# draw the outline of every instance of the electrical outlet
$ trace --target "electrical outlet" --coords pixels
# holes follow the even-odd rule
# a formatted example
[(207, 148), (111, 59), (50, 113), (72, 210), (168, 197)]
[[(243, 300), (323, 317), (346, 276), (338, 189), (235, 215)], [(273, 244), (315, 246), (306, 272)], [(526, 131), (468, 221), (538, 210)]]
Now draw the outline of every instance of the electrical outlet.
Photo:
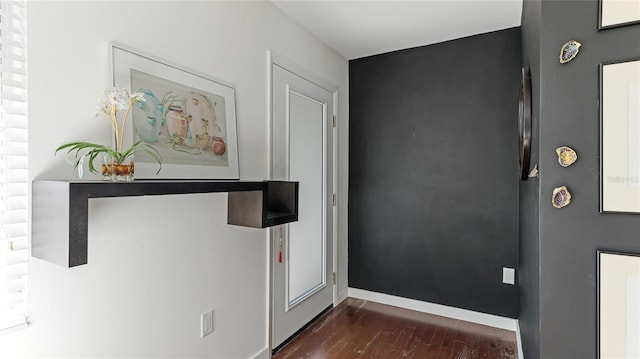
[(212, 333), (213, 331), (213, 310), (210, 310), (210, 311), (202, 313), (201, 316), (201, 338), (203, 338), (207, 335)]
[(515, 269), (513, 268), (503, 267), (503, 278), (502, 280), (504, 284), (507, 284), (514, 285), (515, 281)]

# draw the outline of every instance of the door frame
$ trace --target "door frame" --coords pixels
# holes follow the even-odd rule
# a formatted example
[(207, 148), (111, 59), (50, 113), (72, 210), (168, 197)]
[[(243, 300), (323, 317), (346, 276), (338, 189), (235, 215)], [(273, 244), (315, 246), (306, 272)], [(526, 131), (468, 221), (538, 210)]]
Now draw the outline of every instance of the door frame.
[[(336, 278), (334, 283), (331, 277), (327, 279), (332, 285), (332, 300), (334, 308), (338, 303), (338, 287), (337, 283), (338, 273), (338, 257), (337, 253), (338, 245), (337, 235), (338, 231), (338, 209), (337, 205), (338, 181), (338, 150), (337, 141), (338, 137), (337, 130), (339, 103), (338, 105), (339, 90), (337, 86), (272, 50), (268, 50), (267, 73), (267, 109), (269, 129), (267, 139), (268, 153), (267, 166), (269, 178), (273, 178), (272, 163), (273, 149), (272, 145), (274, 117), (272, 105), (273, 95), (272, 91), (273, 79), (273, 65), (277, 65), (310, 82), (330, 92), (333, 98), (333, 115), (335, 119), (335, 124), (332, 128), (332, 170), (333, 192), (336, 196), (335, 203), (332, 207), (332, 241), (333, 245), (332, 254), (332, 272)], [(268, 278), (268, 339), (269, 354), (272, 352), (273, 298), (273, 260), (274, 256), (272, 242), (274, 238), (277, 226), (272, 228), (267, 232), (268, 242)]]

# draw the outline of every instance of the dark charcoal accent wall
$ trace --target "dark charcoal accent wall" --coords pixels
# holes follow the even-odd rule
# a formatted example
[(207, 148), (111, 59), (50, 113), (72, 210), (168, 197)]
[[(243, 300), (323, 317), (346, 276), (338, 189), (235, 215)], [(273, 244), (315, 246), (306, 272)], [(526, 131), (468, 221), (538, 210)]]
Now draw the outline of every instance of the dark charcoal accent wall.
[[(541, 70), (533, 81), (540, 85), (539, 148), (540, 175), (539, 184), (539, 287), (539, 354), (525, 359), (597, 359), (596, 249), (604, 249), (640, 253), (640, 215), (599, 213), (599, 148), (598, 63), (640, 58), (640, 25), (597, 31), (598, 1), (534, 1), (541, 4), (539, 61)], [(561, 64), (557, 61), (561, 45), (572, 38), (583, 44), (577, 57), (571, 63)], [(558, 165), (555, 150), (559, 145), (569, 145), (577, 151), (579, 159), (572, 167), (563, 168)], [(553, 209), (550, 199), (554, 188), (565, 184), (573, 195), (571, 204), (563, 209)], [(527, 29), (531, 19), (526, 11), (523, 23), (523, 34), (537, 29)], [(522, 262), (534, 260), (535, 253), (528, 252)], [(526, 347), (537, 343), (529, 336), (524, 338)], [(530, 300), (523, 290), (523, 302)]]
[(457, 40), (350, 61), (349, 230), (349, 285), (356, 288), (516, 318), (519, 312), (518, 287), (502, 284), (502, 267), (518, 267), (518, 213), (517, 102), (520, 79), (521, 51), (520, 28), (514, 28)]
[[(520, 239), (520, 268), (518, 277), (520, 290), (520, 312), (519, 323), (525, 359), (539, 358), (540, 316), (539, 242), (539, 178), (530, 178), (520, 183), (520, 217), (519, 221)], [(540, 133), (539, 129), (540, 119), (540, 60), (540, 34), (541, 2), (526, 0), (523, 3), (523, 10), (521, 30), (522, 34), (522, 55), (523, 65), (530, 68), (532, 79), (532, 150), (531, 167), (539, 161), (539, 155)]]

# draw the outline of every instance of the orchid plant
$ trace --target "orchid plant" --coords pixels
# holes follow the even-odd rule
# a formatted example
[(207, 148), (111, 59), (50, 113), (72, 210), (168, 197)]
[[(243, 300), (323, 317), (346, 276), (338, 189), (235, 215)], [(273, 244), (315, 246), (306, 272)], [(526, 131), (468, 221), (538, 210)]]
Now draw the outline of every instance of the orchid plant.
[[(113, 88), (114, 89), (105, 90), (97, 108), (96, 117), (104, 116), (108, 119), (113, 129), (115, 138), (115, 149), (109, 146), (87, 142), (73, 142), (62, 145), (57, 148), (55, 153), (67, 149), (67, 154), (75, 153), (74, 167), (82, 166), (85, 158), (89, 160), (88, 165), (89, 170), (93, 173), (99, 173), (94, 164), (94, 160), (101, 154), (109, 155), (115, 163), (124, 163), (126, 159), (132, 155), (137, 151), (145, 152), (159, 164), (159, 168), (156, 174), (160, 172), (162, 165), (162, 159), (159, 152), (152, 146), (140, 140), (124, 151), (123, 147), (126, 123), (133, 107), (136, 103), (145, 101), (144, 94), (138, 92), (130, 93), (127, 89)], [(123, 116), (121, 116), (121, 111), (125, 111)], [(120, 123), (120, 116), (122, 120)]]

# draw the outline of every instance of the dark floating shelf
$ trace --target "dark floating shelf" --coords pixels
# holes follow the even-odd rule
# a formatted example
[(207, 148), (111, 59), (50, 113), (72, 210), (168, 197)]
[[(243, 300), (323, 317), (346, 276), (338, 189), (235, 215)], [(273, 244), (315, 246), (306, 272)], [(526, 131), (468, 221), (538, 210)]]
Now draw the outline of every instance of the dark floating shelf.
[(32, 184), (32, 256), (67, 267), (71, 267), (87, 264), (88, 232), (88, 199), (95, 198), (205, 193), (228, 192), (228, 224), (257, 228), (263, 228), (298, 221), (298, 182), (276, 181), (200, 181), (196, 180), (152, 181), (137, 181), (125, 183), (115, 183), (95, 181), (35, 180)]

